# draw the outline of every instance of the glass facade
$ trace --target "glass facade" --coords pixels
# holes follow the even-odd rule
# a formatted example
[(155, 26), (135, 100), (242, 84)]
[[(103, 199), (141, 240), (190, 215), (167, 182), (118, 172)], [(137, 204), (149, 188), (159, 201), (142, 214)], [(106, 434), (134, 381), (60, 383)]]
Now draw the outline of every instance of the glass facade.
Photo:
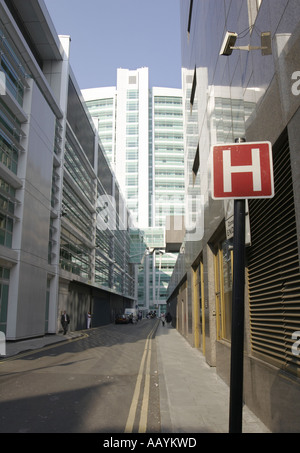
[(103, 148), (107, 158), (112, 165), (112, 167), (115, 163), (114, 147), (115, 147), (114, 139), (115, 121), (115, 108), (114, 104), (115, 102), (114, 98), (103, 98), (105, 99), (100, 99), (86, 102), (86, 105), (91, 115), (96, 121), (99, 134)]
[[(216, 200), (212, 198), (211, 157), (212, 145), (232, 143), (241, 136), (248, 142), (270, 141), (272, 145), (275, 195), (272, 199), (247, 200), (248, 210), (245, 217), (246, 231), (246, 243), (244, 361), (243, 395), (245, 404), (274, 432), (292, 432), (300, 427), (293, 414), (299, 413), (299, 389), (296, 382), (300, 371), (299, 356), (293, 352), (293, 340), (300, 325), (298, 288), (300, 280), (299, 261), (299, 184), (299, 141), (300, 100), (299, 93), (299, 32), (300, 4), (291, 0), (282, 1), (254, 0), (209, 0), (181, 0), (182, 77), (183, 83), (185, 167), (186, 171), (186, 193), (200, 196), (202, 227), (200, 235), (187, 234), (174, 269), (168, 289), (168, 306), (179, 330), (192, 345), (203, 350), (208, 365), (216, 367), (218, 373), (226, 382), (230, 382), (230, 365), (232, 334), (232, 290), (234, 253), (232, 239), (235, 232), (229, 227), (233, 217), (233, 200)], [(227, 31), (235, 32), (238, 36), (234, 48), (226, 55), (220, 53)], [(189, 211), (193, 220), (197, 221), (196, 206), (190, 198)], [(201, 267), (201, 289), (195, 284), (195, 271)], [(201, 322), (201, 332), (197, 327)]]
[(183, 139), (183, 117), (182, 96), (173, 96), (159, 95), (154, 92), (153, 111), (153, 142), (154, 174), (153, 178), (154, 182), (154, 222), (155, 226), (165, 226), (166, 218), (167, 215), (182, 215), (184, 210), (184, 162)]
[[(5, 81), (5, 88), (16, 101), (21, 108), (23, 105), (24, 91), (28, 86), (29, 72), (25, 69), (25, 65), (14, 46), (11, 40), (8, 39), (8, 34), (5, 29), (4, 25), (0, 20), (0, 71), (1, 75)], [(22, 124), (18, 117), (17, 110), (13, 111), (0, 95), (0, 161), (5, 167), (16, 175), (18, 174), (18, 166), (19, 154), (24, 151), (21, 140), (25, 135), (22, 129)], [(1, 179), (1, 244), (11, 248), (15, 200), (15, 188), (8, 182)]]
[(125, 181), (126, 190), (125, 194), (128, 206), (134, 217), (138, 220), (139, 186), (140, 182), (139, 175), (139, 93), (138, 89), (128, 89), (127, 92), (126, 119), (126, 158)]
[[(90, 165), (71, 129), (67, 129), (64, 158), (64, 179), (62, 204), (63, 208), (61, 238), (60, 265), (62, 269), (79, 276), (86, 281), (90, 281), (94, 278), (96, 284), (123, 294), (133, 295), (133, 281), (132, 270), (128, 264), (130, 240), (128, 231), (119, 215), (115, 201), (106, 192), (101, 182), (101, 174), (97, 184), (97, 199), (95, 195), (95, 178), (92, 173)], [(97, 200), (95, 209), (95, 198)]]
[(22, 186), (18, 177), (20, 168), (19, 161), (20, 156), (24, 151), (22, 140), (26, 135), (23, 130), (21, 118), (25, 121), (24, 113), (22, 111), (24, 100), (25, 90), (29, 87), (30, 76), (29, 72), (25, 69), (25, 65), (20, 54), (12, 41), (2, 20), (0, 20), (0, 71), (1, 79), (0, 102), (0, 160), (2, 167), (0, 182), (0, 246), (4, 247), (6, 259), (0, 253), (0, 330), (6, 334), (7, 332), (7, 319), (9, 306), (10, 269), (12, 265), (10, 258), (14, 252), (13, 251), (15, 231), (15, 224), (20, 220), (17, 214), (17, 210), (20, 205), (18, 198), (18, 189)]
[[(149, 88), (147, 67), (137, 71), (119, 70), (116, 92), (112, 96), (113, 88), (104, 88), (83, 90), (83, 96), (86, 100), (86, 105), (98, 128), (99, 135), (104, 147), (108, 136), (116, 141), (110, 147), (116, 151), (114, 159), (116, 174), (120, 176), (120, 185), (136, 227), (141, 228), (141, 235), (147, 230), (142, 247), (145, 254), (145, 247), (164, 249), (166, 216), (183, 214), (185, 201), (184, 184), (183, 116), (182, 93), (180, 89), (157, 88)], [(176, 254), (168, 254), (160, 260), (151, 256), (142, 262), (139, 269), (138, 302), (147, 307), (157, 305), (157, 293), (159, 293), (159, 303), (164, 306), (167, 283), (171, 273), (171, 269), (176, 260)], [(97, 100), (95, 96), (103, 96)]]
[(21, 106), (23, 105), (23, 100), (25, 88), (28, 86), (26, 81), (26, 77), (28, 77), (28, 73), (23, 62), (21, 61), (20, 57), (17, 56), (17, 52), (14, 48), (13, 43), (7, 39), (7, 35), (4, 31), (4, 26), (0, 21), (0, 36), (1, 34), (0, 43), (1, 54), (0, 59), (0, 66), (1, 70), (5, 75), (5, 82), (6, 88)]
[[(33, 1), (32, 18), (28, 22), (20, 11), (24, 5), (0, 3), (0, 161), (0, 329), (9, 341), (59, 332), (60, 326), (60, 312), (65, 309), (72, 311), (72, 329), (85, 328), (86, 324), (84, 313), (95, 308), (94, 326), (102, 324), (106, 301), (110, 306), (104, 322), (113, 322), (113, 313), (122, 311), (122, 306), (134, 303), (135, 280), (134, 267), (129, 263), (130, 249), (129, 228), (127, 224), (129, 212), (119, 191), (119, 186), (109, 162), (113, 163), (115, 107), (113, 97), (92, 105), (94, 118), (98, 114), (103, 143), (98, 138), (93, 122), (84, 105), (68, 61), (70, 39), (66, 36), (52, 36), (42, 3)], [(39, 37), (43, 42), (42, 49), (32, 29), (38, 23)], [(6, 8), (16, 20), (11, 22)], [(29, 315), (35, 311), (35, 320)], [(107, 152), (103, 151), (104, 142)]]
[(12, 247), (13, 226), (15, 205), (16, 201), (15, 196), (15, 189), (10, 185), (2, 179), (0, 177), (0, 244), (10, 248)]

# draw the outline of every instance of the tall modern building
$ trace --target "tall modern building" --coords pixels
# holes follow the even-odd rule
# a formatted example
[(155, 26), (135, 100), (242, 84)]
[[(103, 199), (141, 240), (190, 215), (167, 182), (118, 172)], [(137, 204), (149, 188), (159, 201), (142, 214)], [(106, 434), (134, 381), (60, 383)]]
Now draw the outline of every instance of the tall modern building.
[[(166, 218), (174, 215), (183, 216), (185, 200), (184, 193), (183, 117), (182, 100), (182, 90), (157, 87), (149, 88), (149, 68), (140, 68), (136, 70), (117, 69), (117, 86), (82, 90), (83, 97), (96, 126), (102, 143), (125, 198), (127, 206), (131, 213), (134, 225), (142, 231), (145, 239), (156, 237), (155, 246), (151, 238), (147, 244), (148, 248), (155, 249), (149, 259), (152, 263), (143, 265), (139, 280), (139, 303), (152, 308), (165, 302), (167, 283), (176, 260), (174, 253), (158, 254), (157, 249), (165, 250), (165, 240)], [(150, 279), (151, 283), (148, 290), (146, 284)]]
[(91, 117), (84, 105), (76, 80), (69, 63), (70, 37), (64, 36), (58, 37), (43, 0), (29, 0), (22, 2), (11, 0), (0, 0), (1, 55), (0, 60), (1, 87), (0, 100), (0, 329), (9, 341), (55, 333), (60, 329), (60, 312), (67, 310), (71, 319), (71, 330), (86, 328), (86, 315), (89, 310), (94, 312), (93, 322), (95, 326), (111, 322), (114, 318), (114, 314), (135, 303), (135, 270), (129, 259), (130, 251), (129, 212), (114, 172), (105, 156)]
[(182, 90), (177, 89), (153, 88), (151, 101), (152, 119), (152, 138), (150, 158), (151, 166), (150, 192), (153, 200), (151, 204), (152, 210), (150, 217), (150, 225), (158, 227), (166, 225), (166, 217), (175, 215), (182, 216), (184, 211), (184, 164), (183, 141), (183, 117)]
[(99, 135), (105, 151), (122, 189), (136, 225), (145, 227), (149, 226), (149, 160), (148, 156), (149, 150), (149, 95), (148, 68), (143, 68), (136, 71), (119, 69), (117, 77), (117, 87), (112, 87), (82, 90), (83, 97), (98, 129)]
[[(300, 369), (299, 352), (300, 312), (300, 189), (299, 130), (300, 112), (299, 79), (300, 57), (300, 3), (290, 0), (228, 0), (181, 0), (182, 71), (183, 76), (184, 130), (186, 178), (186, 191), (195, 197), (194, 188), (198, 190), (200, 211), (191, 203), (188, 208), (196, 227), (186, 235), (168, 289), (167, 302), (177, 328), (190, 344), (202, 351), (208, 364), (215, 367), (219, 376), (229, 385), (232, 337), (236, 324), (232, 326), (232, 289), (234, 278), (233, 209), (233, 200), (216, 200), (212, 198), (211, 151), (213, 145), (234, 143), (236, 138), (244, 138), (248, 142), (271, 141), (272, 147), (275, 195), (272, 199), (249, 199), (245, 218), (246, 230), (245, 308), (243, 402), (274, 432), (299, 432), (300, 397), (299, 384)], [(220, 52), (228, 31), (236, 33), (236, 44), (225, 55)]]
[(115, 148), (116, 125), (116, 87), (106, 88), (99, 88), (92, 90), (84, 90), (83, 93), (87, 92), (89, 96), (92, 100), (87, 103), (89, 112), (93, 119), (95, 126), (99, 133), (99, 137), (101, 137), (101, 142), (106, 156), (113, 170), (115, 170), (116, 157), (115, 153), (116, 147)]

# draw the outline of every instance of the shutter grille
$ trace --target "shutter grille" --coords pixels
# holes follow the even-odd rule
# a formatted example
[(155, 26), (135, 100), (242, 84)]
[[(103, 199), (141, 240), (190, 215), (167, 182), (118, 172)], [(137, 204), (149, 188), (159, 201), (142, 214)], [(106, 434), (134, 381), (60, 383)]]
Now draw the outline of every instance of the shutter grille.
[(292, 354), (292, 346), (294, 342), (291, 335), (296, 331), (300, 331), (300, 282), (299, 259), (292, 179), (289, 146), (286, 131), (273, 149), (275, 195), (274, 199), (258, 200), (249, 200), (249, 207), (252, 244), (248, 251), (248, 268), (251, 338), (253, 354), (280, 367), (300, 375), (300, 357)]

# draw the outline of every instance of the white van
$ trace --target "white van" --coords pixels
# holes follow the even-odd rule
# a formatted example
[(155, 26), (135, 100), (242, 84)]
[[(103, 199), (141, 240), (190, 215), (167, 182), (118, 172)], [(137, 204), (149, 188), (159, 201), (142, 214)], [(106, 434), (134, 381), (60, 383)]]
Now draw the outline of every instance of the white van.
[(124, 314), (129, 316), (130, 318), (132, 315), (132, 319), (134, 323), (138, 321), (138, 310), (134, 308), (125, 308)]

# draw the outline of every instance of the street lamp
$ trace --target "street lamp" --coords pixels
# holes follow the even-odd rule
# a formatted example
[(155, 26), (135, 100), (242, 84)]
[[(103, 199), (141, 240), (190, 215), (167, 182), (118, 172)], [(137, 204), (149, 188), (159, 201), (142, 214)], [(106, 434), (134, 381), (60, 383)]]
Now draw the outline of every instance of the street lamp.
[[(161, 272), (162, 256), (165, 252), (165, 251), (158, 247), (154, 247), (152, 248), (148, 248), (148, 255), (152, 255), (156, 252), (159, 253), (160, 257), (159, 260), (159, 268), (158, 281), (157, 290), (156, 292), (154, 287), (154, 295), (156, 295), (156, 304), (159, 308), (159, 316), (160, 314), (160, 306), (159, 302), (160, 298), (160, 282)], [(156, 278), (154, 278), (154, 286), (156, 283)], [(156, 265), (155, 268), (156, 270)]]

